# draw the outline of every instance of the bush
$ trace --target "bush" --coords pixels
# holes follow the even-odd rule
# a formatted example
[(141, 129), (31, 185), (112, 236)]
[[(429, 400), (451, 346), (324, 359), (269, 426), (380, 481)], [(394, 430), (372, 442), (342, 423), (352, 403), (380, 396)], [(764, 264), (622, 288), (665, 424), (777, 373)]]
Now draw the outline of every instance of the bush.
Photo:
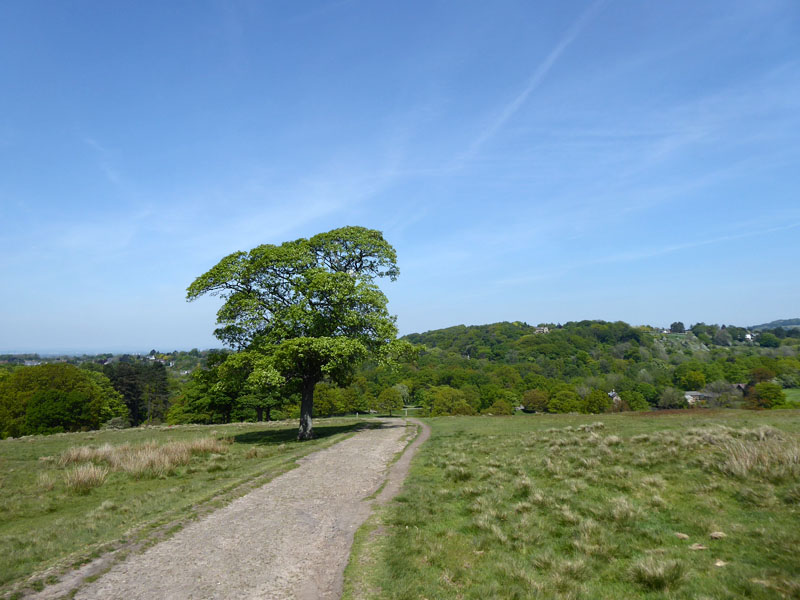
[(612, 403), (611, 399), (605, 391), (594, 389), (587, 395), (585, 400), (586, 408), (586, 412), (594, 414), (608, 412), (612, 407)]
[(522, 400), (522, 404), (525, 411), (530, 412), (546, 412), (548, 407), (549, 398), (545, 391), (538, 389), (532, 389), (524, 392)]
[(497, 416), (508, 415), (514, 415), (514, 408), (509, 401), (502, 399), (498, 399), (489, 407), (482, 412), (485, 414), (489, 414)]
[(583, 412), (585, 409), (585, 405), (579, 396), (573, 391), (564, 390), (557, 393), (550, 401), (548, 408), (549, 412), (554, 413), (562, 413)]
[(623, 391), (620, 395), (629, 410), (636, 411), (647, 411), (652, 408), (642, 393), (635, 391)]
[(782, 403), (785, 399), (785, 394), (779, 384), (768, 382), (762, 382), (756, 384), (752, 389), (748, 398), (752, 407), (757, 408), (771, 408)]
[(683, 393), (676, 389), (671, 387), (669, 387), (664, 389), (659, 398), (658, 404), (659, 408), (667, 409), (680, 408), (686, 408), (688, 405)]
[(124, 429), (130, 427), (130, 422), (127, 417), (121, 417), (117, 416), (110, 419), (101, 425), (101, 429)]

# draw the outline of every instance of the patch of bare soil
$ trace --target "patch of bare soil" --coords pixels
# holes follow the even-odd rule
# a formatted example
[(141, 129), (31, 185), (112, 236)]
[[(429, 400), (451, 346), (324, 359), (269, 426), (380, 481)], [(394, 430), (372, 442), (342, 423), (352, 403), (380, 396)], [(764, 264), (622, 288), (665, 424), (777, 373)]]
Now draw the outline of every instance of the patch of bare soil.
[[(186, 527), (170, 538), (126, 559), (74, 594), (77, 599), (187, 599), (191, 598), (282, 599), (296, 598), (301, 600), (337, 598), (341, 595), (342, 573), (347, 562), (354, 532), (369, 515), (372, 502), (367, 499), (386, 481), (376, 501), (385, 502), (398, 491), (408, 469), (412, 446), (386, 472), (392, 460), (407, 442), (405, 422), (399, 419), (385, 420), (381, 428), (365, 430), (331, 447), (300, 459), (298, 467)], [(421, 444), (427, 436), (424, 425), (423, 432), (412, 444)]]

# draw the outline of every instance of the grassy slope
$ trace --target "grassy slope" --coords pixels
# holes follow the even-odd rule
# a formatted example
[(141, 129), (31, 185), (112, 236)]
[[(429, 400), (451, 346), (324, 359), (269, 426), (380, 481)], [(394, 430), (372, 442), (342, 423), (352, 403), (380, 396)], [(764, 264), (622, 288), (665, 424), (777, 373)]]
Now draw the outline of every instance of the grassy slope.
[[(430, 420), (434, 434), (415, 459), (402, 495), (359, 531), (346, 578), (346, 598), (741, 598), (800, 597), (800, 411), (727, 411), (651, 416), (541, 416), (498, 418), (448, 417)], [(761, 458), (764, 468), (734, 474), (743, 462), (729, 460), (738, 451)], [(599, 420), (605, 425), (582, 432), (575, 427)], [(709, 536), (718, 530), (728, 535), (721, 540)], [(690, 550), (692, 544), (702, 544), (706, 549)]]
[[(357, 425), (356, 420), (315, 420), (316, 440), (302, 443), (296, 441), (296, 423), (246, 424), (139, 429), (42, 436), (0, 441), (0, 597), (16, 582), (53, 565), (82, 563), (126, 538), (130, 539), (133, 530), (142, 535), (156, 526), (191, 516), (195, 506), (258, 476), (266, 480), (292, 467), (296, 459), (340, 439)], [(75, 465), (59, 466), (58, 457), (69, 447), (131, 444), (135, 445), (154, 440), (159, 444), (210, 437), (230, 440), (223, 453), (195, 455), (188, 464), (178, 467), (170, 475), (136, 477), (127, 473), (111, 471), (102, 485), (83, 495), (67, 488), (64, 477)]]
[(800, 402), (800, 388), (793, 388), (789, 389), (785, 389), (783, 390), (786, 396), (786, 400), (792, 402)]

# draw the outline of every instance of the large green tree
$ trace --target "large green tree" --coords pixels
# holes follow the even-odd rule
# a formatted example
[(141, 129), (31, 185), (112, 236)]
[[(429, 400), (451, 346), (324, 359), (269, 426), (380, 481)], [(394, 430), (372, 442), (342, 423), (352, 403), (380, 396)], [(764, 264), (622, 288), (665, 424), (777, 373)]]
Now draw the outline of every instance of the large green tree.
[(221, 341), (235, 349), (258, 353), (268, 359), (269, 366), (289, 386), (299, 390), (301, 397), (299, 440), (311, 439), (314, 388), (323, 379), (346, 385), (358, 364), (368, 357), (385, 361), (397, 348), (395, 318), (387, 312), (387, 299), (374, 281), (384, 276), (394, 281), (399, 274), (395, 251), (378, 230), (350, 226), (277, 245), (265, 244), (246, 252), (236, 252), (222, 259), (218, 264), (195, 280), (187, 289), (187, 301), (207, 294), (220, 296), (225, 301), (217, 314), (218, 327), (214, 333)]

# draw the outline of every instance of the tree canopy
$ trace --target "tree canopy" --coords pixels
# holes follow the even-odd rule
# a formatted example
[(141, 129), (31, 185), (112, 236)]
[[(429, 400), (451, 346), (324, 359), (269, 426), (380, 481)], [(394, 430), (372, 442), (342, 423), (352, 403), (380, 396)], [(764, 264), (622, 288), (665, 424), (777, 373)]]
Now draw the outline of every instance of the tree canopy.
[(260, 379), (301, 392), (300, 440), (312, 437), (313, 394), (316, 384), (324, 379), (337, 383), (346, 383), (360, 362), (369, 357), (383, 361), (397, 348), (395, 318), (388, 313), (386, 297), (374, 281), (385, 276), (394, 281), (399, 274), (394, 248), (384, 240), (381, 232), (361, 227), (350, 226), (277, 245), (265, 244), (246, 252), (234, 252), (189, 285), (187, 292), (189, 302), (205, 294), (220, 296), (224, 301), (217, 314), (216, 337), (232, 348), (256, 353), (267, 359), (259, 363)]
[(72, 365), (60, 363), (21, 368), (0, 380), (0, 437), (40, 434), (95, 429), (112, 418), (128, 416), (128, 411), (120, 394), (114, 390), (108, 378), (101, 374), (80, 369)]

